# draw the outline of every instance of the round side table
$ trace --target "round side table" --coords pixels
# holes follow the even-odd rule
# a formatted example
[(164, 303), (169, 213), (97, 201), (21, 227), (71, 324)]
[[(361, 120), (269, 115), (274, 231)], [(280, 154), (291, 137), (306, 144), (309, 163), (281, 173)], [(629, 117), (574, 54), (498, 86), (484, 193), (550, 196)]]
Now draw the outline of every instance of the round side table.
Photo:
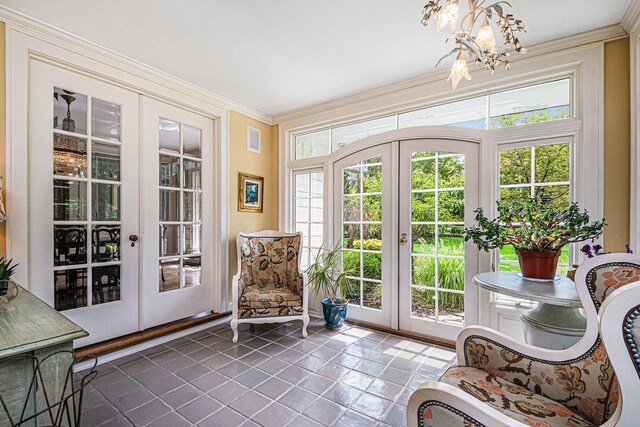
[(564, 276), (553, 282), (540, 282), (528, 280), (518, 276), (515, 272), (490, 272), (476, 275), (473, 280), (481, 288), (509, 296), (535, 301), (539, 303), (535, 309), (524, 312), (521, 316), (525, 341), (529, 344), (549, 349), (560, 350), (568, 348), (578, 342), (584, 334), (586, 327), (586, 318), (578, 311), (582, 306), (573, 281)]

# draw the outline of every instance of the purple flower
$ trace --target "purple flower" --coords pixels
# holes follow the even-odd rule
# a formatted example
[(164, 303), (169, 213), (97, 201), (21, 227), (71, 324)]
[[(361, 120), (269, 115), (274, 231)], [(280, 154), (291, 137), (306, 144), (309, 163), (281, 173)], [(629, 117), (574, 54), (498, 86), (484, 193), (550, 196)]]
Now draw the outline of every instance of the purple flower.
[(625, 247), (626, 249), (626, 253), (633, 254), (633, 253), (632, 249), (631, 249), (629, 244), (626, 244)]
[(593, 258), (592, 248), (590, 244), (586, 244), (581, 248), (581, 252), (585, 253), (588, 257), (589, 258)]

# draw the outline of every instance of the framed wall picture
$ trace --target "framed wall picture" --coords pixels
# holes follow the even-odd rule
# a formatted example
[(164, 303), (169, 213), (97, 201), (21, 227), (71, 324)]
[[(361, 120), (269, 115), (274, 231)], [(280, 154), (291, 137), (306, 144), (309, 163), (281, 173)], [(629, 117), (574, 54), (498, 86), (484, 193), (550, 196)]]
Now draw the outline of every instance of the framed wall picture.
[(239, 188), (238, 211), (243, 212), (254, 212), (263, 213), (263, 196), (264, 178), (262, 177), (251, 175), (240, 172), (239, 175)]

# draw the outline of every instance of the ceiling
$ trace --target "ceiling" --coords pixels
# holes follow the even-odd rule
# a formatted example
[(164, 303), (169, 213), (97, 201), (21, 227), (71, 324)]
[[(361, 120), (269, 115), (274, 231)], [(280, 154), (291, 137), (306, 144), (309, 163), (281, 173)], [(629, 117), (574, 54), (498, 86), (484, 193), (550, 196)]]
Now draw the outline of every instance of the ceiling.
[[(446, 32), (436, 33), (435, 26), (423, 27), (420, 22), (424, 0), (149, 0), (0, 0), (2, 4), (266, 114), (276, 115), (310, 106), (387, 84), (433, 72), (435, 62), (452, 47), (445, 44)], [(511, 0), (514, 14), (524, 20), (528, 31), (520, 40), (526, 47), (620, 22), (630, 0)]]

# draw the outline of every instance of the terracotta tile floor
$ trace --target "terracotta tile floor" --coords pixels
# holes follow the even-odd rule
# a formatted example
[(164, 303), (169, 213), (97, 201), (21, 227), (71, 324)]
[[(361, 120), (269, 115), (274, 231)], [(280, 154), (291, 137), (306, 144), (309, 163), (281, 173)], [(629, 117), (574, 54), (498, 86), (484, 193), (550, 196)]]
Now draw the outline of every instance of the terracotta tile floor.
[(325, 329), (322, 321), (316, 320), (309, 325), (307, 339), (301, 338), (300, 323), (242, 326), (238, 344), (231, 343), (232, 332), (227, 324), (196, 333), (99, 366), (99, 375), (86, 390), (82, 421), (85, 426), (165, 426), (170, 427), (193, 426), (319, 426), (405, 426), (406, 405), (413, 390), (425, 381), (438, 378), (455, 360), (455, 353), (451, 350), (359, 327), (347, 327), (338, 333)]

